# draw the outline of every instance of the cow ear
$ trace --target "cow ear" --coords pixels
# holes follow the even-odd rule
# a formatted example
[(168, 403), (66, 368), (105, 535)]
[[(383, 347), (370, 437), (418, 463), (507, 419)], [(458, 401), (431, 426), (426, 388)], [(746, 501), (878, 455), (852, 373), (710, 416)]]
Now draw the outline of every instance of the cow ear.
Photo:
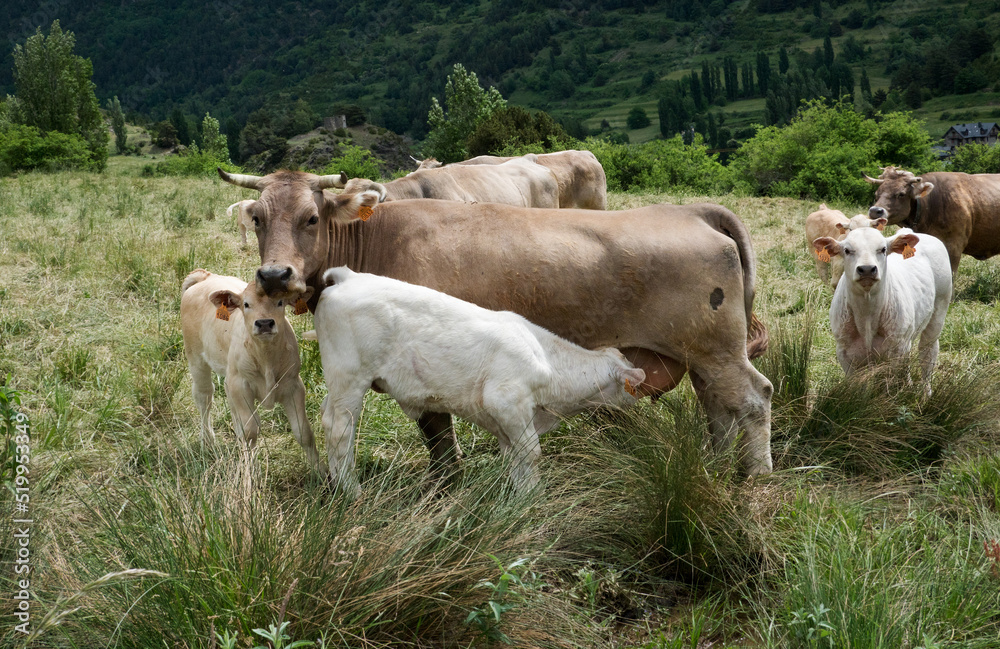
[(932, 191), (934, 187), (933, 183), (927, 182), (923, 182), (916, 188), (916, 196), (919, 198), (924, 198)]
[[(896, 236), (891, 242), (889, 248), (889, 254), (898, 253), (908, 258), (912, 255), (915, 248), (920, 239), (914, 234), (908, 233)], [(909, 248), (909, 254), (906, 253)]]
[(886, 218), (880, 218), (872, 221), (872, 226), (879, 231), (883, 231), (888, 222)]
[(237, 309), (241, 306), (242, 296), (227, 290), (216, 291), (210, 294), (209, 299), (214, 306), (219, 307), (223, 307), (230, 311)]
[(618, 382), (626, 391), (634, 397), (638, 397), (637, 390), (641, 384), (645, 381), (646, 375), (643, 369), (637, 368), (618, 368), (616, 373)]
[(849, 230), (849, 224), (843, 223), (836, 223), (835, 226), (840, 234), (846, 234)]
[(832, 256), (835, 256), (841, 253), (842, 247), (839, 242), (830, 237), (821, 237), (816, 239), (812, 242), (816, 255), (821, 261), (828, 262)]

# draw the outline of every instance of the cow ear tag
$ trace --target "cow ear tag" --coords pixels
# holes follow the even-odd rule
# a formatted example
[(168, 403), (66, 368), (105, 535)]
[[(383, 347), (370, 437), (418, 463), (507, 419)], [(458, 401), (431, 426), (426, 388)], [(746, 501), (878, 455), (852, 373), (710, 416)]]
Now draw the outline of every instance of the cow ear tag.
[(215, 318), (225, 321), (229, 321), (230, 317), (229, 312), (225, 304), (220, 304), (215, 314)]
[(358, 217), (363, 221), (367, 221), (372, 215), (374, 210), (370, 206), (362, 205), (358, 211)]
[(307, 304), (305, 300), (300, 298), (295, 302), (294, 309), (294, 315), (301, 315), (307, 312), (308, 310)]
[(828, 251), (824, 247), (824, 249), (817, 251), (816, 255), (819, 261), (827, 263), (830, 262), (830, 255)]
[(625, 391), (634, 397), (638, 395), (637, 394), (635, 387), (633, 387), (627, 378), (624, 383), (624, 387)]
[(906, 259), (913, 257), (915, 254), (915, 249), (908, 244), (905, 244), (902, 254), (903, 258)]

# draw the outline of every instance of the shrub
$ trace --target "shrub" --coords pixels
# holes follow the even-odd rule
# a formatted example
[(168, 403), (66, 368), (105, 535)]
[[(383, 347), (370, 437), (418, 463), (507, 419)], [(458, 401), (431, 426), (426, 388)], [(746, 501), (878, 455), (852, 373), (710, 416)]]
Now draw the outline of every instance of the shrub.
[(333, 157), (321, 173), (330, 174), (346, 173), (350, 178), (365, 178), (375, 180), (381, 177), (378, 160), (370, 150), (357, 146), (348, 144), (340, 146), (343, 153), (341, 157)]
[(680, 136), (665, 140), (656, 140), (638, 145), (621, 144), (599, 138), (590, 138), (582, 145), (595, 154), (605, 170), (609, 189), (623, 191), (634, 189), (642, 189), (654, 191), (682, 188), (701, 193), (712, 193), (728, 191), (734, 187), (729, 171), (718, 161), (716, 156), (710, 156), (700, 135), (696, 135), (693, 144), (685, 145)]
[(909, 114), (893, 113), (881, 117), (881, 122), (866, 118), (844, 103), (829, 107), (818, 101), (806, 103), (788, 126), (759, 128), (755, 136), (744, 144), (734, 155), (731, 166), (737, 177), (749, 184), (756, 193), (828, 200), (832, 199), (862, 203), (869, 202), (872, 187), (862, 178), (862, 172), (874, 173), (877, 166), (894, 165), (907, 167), (918, 173), (933, 165), (929, 136)]
[(197, 145), (193, 145), (181, 154), (166, 157), (164, 161), (152, 166), (147, 164), (142, 171), (142, 175), (198, 176), (215, 176), (218, 166), (230, 172), (241, 172), (241, 168), (231, 163), (228, 159), (228, 148), (224, 146), (213, 153), (200, 150)]
[(1000, 173), (1000, 147), (981, 144), (968, 144), (957, 148), (951, 159), (951, 170), (973, 174), (984, 173)]
[(468, 139), (467, 150), (470, 156), (493, 154), (505, 149), (509, 150), (537, 146), (541, 148), (543, 152), (564, 149), (573, 141), (561, 126), (549, 115), (542, 110), (534, 115), (521, 107), (509, 106), (495, 111), (478, 125)]
[(0, 176), (7, 175), (20, 170), (35, 170), (52, 171), (64, 169), (88, 169), (96, 167), (87, 143), (80, 135), (51, 131), (43, 135), (36, 127), (22, 125), (14, 125), (0, 133)]
[(640, 107), (633, 107), (628, 115), (626, 122), (629, 129), (641, 129), (649, 126), (651, 122), (644, 109)]

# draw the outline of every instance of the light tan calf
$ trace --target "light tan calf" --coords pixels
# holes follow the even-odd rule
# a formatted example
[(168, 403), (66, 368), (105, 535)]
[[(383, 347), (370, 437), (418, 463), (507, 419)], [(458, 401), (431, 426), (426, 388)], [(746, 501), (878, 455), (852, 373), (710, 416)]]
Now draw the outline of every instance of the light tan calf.
[(252, 445), (258, 437), (259, 419), (255, 403), (259, 400), (263, 409), (272, 409), (276, 400), (284, 406), (294, 436), (305, 451), (308, 463), (318, 471), (323, 471), (305, 409), (305, 390), (299, 374), (300, 362), (296, 337), (285, 315), (286, 300), (269, 298), (255, 283), (248, 284), (235, 277), (216, 275), (199, 268), (188, 275), (183, 284), (180, 310), (185, 352), (192, 378), (193, 394), (201, 415), (203, 442), (214, 442), (211, 418), (211, 407), (213, 391), (212, 370), (223, 377), (237, 438)]
[(230, 205), (227, 210), (227, 217), (231, 218), (235, 208), (237, 211), (237, 224), (239, 228), (243, 245), (247, 243), (247, 229), (255, 231), (250, 212), (250, 209), (256, 201), (247, 199)]
[[(859, 214), (853, 217), (849, 218), (841, 211), (828, 208), (825, 203), (821, 203), (818, 211), (812, 213), (807, 216), (805, 226), (807, 244), (811, 252), (816, 255), (812, 242), (821, 237), (829, 237), (838, 241), (842, 240), (847, 236), (848, 232), (863, 227), (874, 227), (881, 231), (886, 223), (885, 219), (872, 220), (867, 215)], [(834, 256), (826, 261), (817, 255), (815, 261), (817, 272), (822, 280), (829, 283), (835, 291), (843, 272), (844, 262), (842, 256)]]

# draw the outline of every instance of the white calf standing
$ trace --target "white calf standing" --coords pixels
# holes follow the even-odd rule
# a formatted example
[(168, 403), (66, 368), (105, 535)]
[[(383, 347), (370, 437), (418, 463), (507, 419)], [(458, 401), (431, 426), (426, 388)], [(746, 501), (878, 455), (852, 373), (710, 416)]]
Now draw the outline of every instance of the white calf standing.
[(862, 228), (852, 231), (840, 242), (826, 236), (813, 241), (816, 251), (825, 251), (832, 256), (843, 255), (844, 275), (835, 292), (830, 311), (830, 320), (837, 347), (838, 360), (847, 374), (879, 357), (908, 355), (914, 340), (918, 338), (922, 377), (929, 395), (931, 375), (935, 366), (939, 348), (938, 339), (943, 327), (952, 292), (951, 266), (947, 250), (941, 240), (926, 234), (915, 234), (907, 230), (887, 239), (875, 228)]
[(247, 245), (247, 229), (256, 231), (251, 217), (250, 210), (257, 201), (248, 199), (230, 205), (227, 209), (227, 217), (231, 218), (234, 210), (237, 210), (237, 224), (240, 231), (242, 243)]
[(260, 400), (262, 408), (271, 409), (276, 400), (284, 406), (295, 438), (304, 449), (310, 466), (322, 472), (313, 434), (306, 415), (304, 386), (299, 376), (300, 360), (296, 336), (284, 314), (287, 301), (271, 299), (253, 283), (249, 285), (238, 278), (216, 275), (198, 268), (183, 281), (180, 312), (185, 350), (192, 378), (194, 398), (201, 414), (203, 442), (214, 441), (210, 412), (213, 392), (212, 371), (225, 377), (225, 386), (237, 437), (253, 445), (258, 435), (259, 423), (255, 402)]
[(491, 311), (428, 288), (340, 267), (328, 270), (323, 279), (331, 286), (324, 290), (313, 315), (329, 394), (323, 415), (331, 478), (351, 495), (358, 492), (354, 463), (354, 435), (366, 390), (373, 384), (393, 396), (407, 415), (415, 419), (423, 412), (448, 412), (465, 418), (496, 434), (503, 454), (512, 456), (511, 478), (517, 488), (529, 488), (538, 483), (536, 464), (541, 452), (538, 437), (555, 426), (561, 418), (601, 404), (624, 406), (635, 403), (634, 388), (646, 379), (644, 371), (630, 366), (616, 349), (588, 350), (567, 341), (513, 313)]

